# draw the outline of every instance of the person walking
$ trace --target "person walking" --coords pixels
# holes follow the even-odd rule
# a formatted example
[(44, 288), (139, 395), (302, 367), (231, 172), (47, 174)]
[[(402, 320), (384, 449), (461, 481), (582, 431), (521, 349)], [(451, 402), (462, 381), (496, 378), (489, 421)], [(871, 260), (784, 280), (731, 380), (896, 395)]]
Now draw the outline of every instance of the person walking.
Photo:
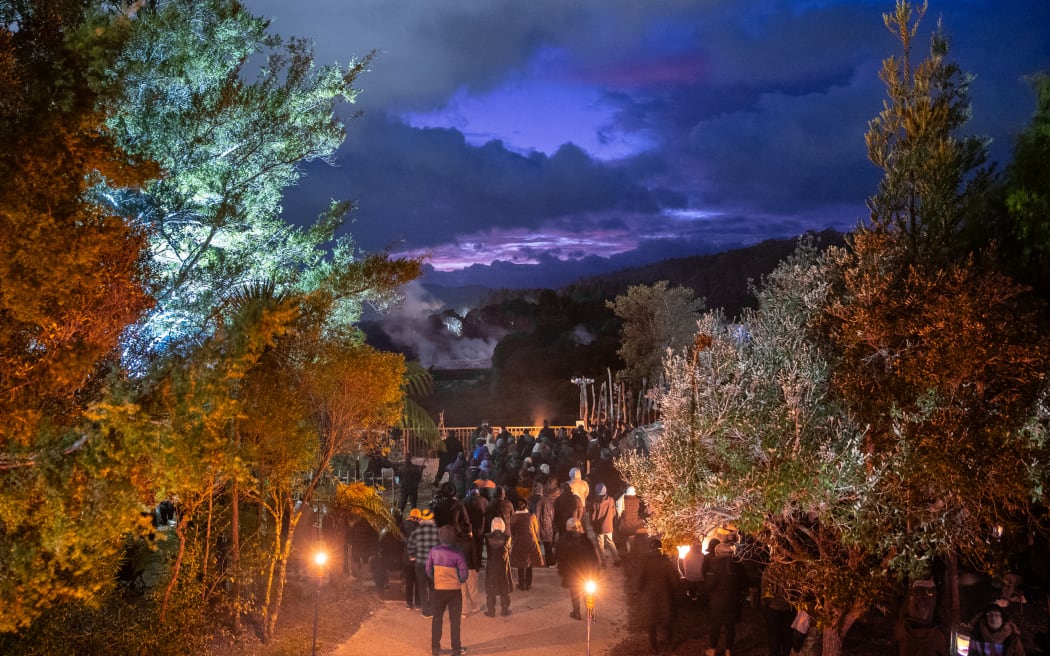
[(438, 529), (433, 519), (433, 512), (428, 509), (421, 511), (419, 526), (412, 533), (407, 544), (415, 568), (416, 578), (418, 585), (420, 610), (423, 617), (432, 617), (432, 598), (433, 586), (426, 572), (426, 563), (430, 550), (439, 544), (439, 538)]
[(655, 537), (650, 539), (650, 548), (643, 560), (637, 586), (637, 592), (640, 600), (641, 620), (648, 632), (650, 653), (659, 653), (658, 628), (663, 630), (668, 650), (672, 645), (672, 627), (675, 616), (675, 588), (678, 577), (677, 569), (668, 556), (663, 553), (661, 540)]
[(492, 521), (492, 530), (485, 537), (485, 542), (487, 554), (486, 575), (486, 608), (485, 615), (489, 617), (495, 617), (495, 605), (497, 594), (500, 598), (501, 616), (510, 616), (510, 594), (512, 586), (511, 569), (509, 559), (513, 541), (501, 518), (495, 517)]
[(509, 529), (513, 541), (510, 557), (510, 567), (517, 569), (517, 589), (524, 591), (531, 590), (533, 574), (533, 567), (543, 567), (543, 558), (539, 538), (539, 526), (537, 518), (527, 510), (527, 502), (523, 499), (518, 499), (516, 509), (511, 518)]
[(444, 525), (439, 530), (439, 545), (431, 549), (426, 560), (426, 574), (434, 585), (433, 611), (431, 631), (431, 644), (432, 656), (440, 656), (444, 616), (447, 610), (449, 617), (450, 637), (453, 656), (460, 656), (468, 651), (461, 644), (461, 628), (463, 601), (461, 587), (466, 582), (468, 574), (467, 562), (460, 549), (456, 547), (456, 531), (452, 525)]
[(613, 533), (614, 520), (616, 515), (615, 504), (614, 500), (608, 496), (605, 484), (599, 482), (595, 487), (595, 493), (591, 500), (590, 514), (591, 524), (594, 531), (598, 549), (602, 559), (602, 567), (606, 567), (606, 561), (612, 560), (614, 566), (620, 566), (620, 556), (614, 542)]
[(401, 523), (401, 530), (404, 546), (402, 557), (402, 569), (406, 606), (407, 610), (412, 611), (419, 607), (421, 603), (421, 595), (419, 589), (420, 581), (417, 580), (415, 564), (410, 547), (411, 536), (418, 527), (422, 514), (419, 509), (413, 507), (408, 515)]
[(582, 531), (582, 526), (576, 518), (567, 520), (565, 533), (561, 538), (558, 545), (558, 570), (562, 583), (562, 587), (568, 588), (572, 606), (571, 619), (581, 620), (581, 596), (585, 582), (596, 577), (599, 568), (599, 560), (593, 544)]

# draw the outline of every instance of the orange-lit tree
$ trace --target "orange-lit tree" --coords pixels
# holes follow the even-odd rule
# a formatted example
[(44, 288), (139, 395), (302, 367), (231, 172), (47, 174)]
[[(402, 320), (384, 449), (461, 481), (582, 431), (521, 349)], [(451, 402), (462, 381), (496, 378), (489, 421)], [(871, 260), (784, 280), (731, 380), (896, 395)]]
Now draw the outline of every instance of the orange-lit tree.
[(0, 554), (0, 634), (23, 628), (49, 608), (64, 602), (90, 600), (112, 585), (113, 568), (121, 550), (121, 535), (135, 526), (139, 507), (132, 483), (142, 452), (134, 437), (101, 432), (84, 417), (88, 408), (108, 395), (107, 375), (117, 359), (118, 338), (152, 303), (144, 286), (146, 236), (122, 215), (104, 208), (95, 192), (103, 182), (115, 188), (135, 187), (156, 171), (122, 152), (98, 109), (99, 93), (93, 82), (113, 50), (105, 17), (87, 18), (81, 2), (3, 3), (0, 7), (0, 141), (0, 297)]
[[(929, 576), (932, 559), (965, 556), (978, 566), (989, 567), (997, 558), (992, 532), (995, 526), (1025, 522), (1035, 494), (1045, 479), (1046, 444), (1025, 430), (1037, 407), (1050, 360), (1037, 309), (1026, 289), (1001, 272), (984, 253), (969, 253), (961, 230), (974, 210), (983, 207), (985, 175), (975, 168), (983, 159), (983, 142), (955, 135), (967, 116), (966, 79), (945, 58), (948, 43), (936, 33), (929, 58), (913, 69), (908, 61), (909, 43), (917, 27), (907, 3), (898, 2), (896, 13), (887, 16), (887, 24), (903, 41), (905, 58), (887, 60), (883, 74), (891, 98), (868, 132), (871, 159), (886, 171), (878, 192), (870, 202), (871, 224), (854, 232), (847, 250), (837, 251), (832, 263), (834, 286), (820, 324), (834, 369), (831, 382), (838, 398), (867, 427), (864, 449), (881, 478), (868, 510), (878, 518), (869, 537), (893, 557), (889, 566), (904, 577)], [(958, 622), (958, 598), (953, 596), (954, 615)]]

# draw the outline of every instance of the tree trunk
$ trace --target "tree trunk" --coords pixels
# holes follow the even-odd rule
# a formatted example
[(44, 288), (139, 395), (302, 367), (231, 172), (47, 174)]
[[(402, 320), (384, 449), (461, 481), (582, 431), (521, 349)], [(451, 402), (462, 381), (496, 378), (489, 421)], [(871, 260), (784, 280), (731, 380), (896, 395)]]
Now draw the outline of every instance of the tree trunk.
[[(208, 496), (208, 506), (205, 532), (204, 549), (201, 566), (202, 574), (202, 580), (206, 582), (208, 578), (208, 570), (210, 554), (211, 535), (213, 515), (214, 485), (209, 489)], [(202, 601), (206, 601), (208, 594), (208, 587), (206, 585), (202, 587)]]
[(287, 567), (295, 531), (302, 511), (297, 512), (293, 511), (289, 513), (290, 520), (287, 534), (280, 548), (279, 566), (277, 578), (274, 582), (275, 587), (272, 605), (270, 607), (269, 616), (265, 619), (264, 630), (267, 639), (271, 638), (276, 628), (283, 596), (287, 575)]
[(232, 486), (231, 549), (230, 574), (232, 578), (233, 615), (233, 630), (235, 635), (239, 635), (241, 630), (240, 595), (240, 572), (239, 568), (240, 552), (239, 529), (239, 491), (238, 484), (235, 479)]
[(271, 608), (273, 596), (275, 574), (281, 554), (281, 526), (283, 522), (283, 507), (275, 505), (274, 511), (270, 513), (275, 524), (272, 549), (267, 567), (262, 604), (260, 608), (260, 617), (263, 630), (263, 640), (268, 641), (269, 637), (267, 630), (269, 623), (268, 619), (272, 611)]
[(865, 605), (858, 602), (846, 610), (840, 610), (834, 614), (834, 620), (824, 627), (822, 638), (822, 647), (821, 652), (822, 656), (841, 656), (845, 637), (858, 619), (863, 616), (867, 609)]
[(186, 539), (183, 530), (184, 520), (180, 513), (176, 527), (176, 533), (178, 537), (178, 548), (172, 569), (168, 584), (165, 589), (159, 616), (159, 620), (162, 625), (165, 623), (166, 613), (169, 607), (170, 597), (177, 582), (180, 571), (181, 565), (185, 552)]
[(949, 549), (946, 566), (945, 581), (948, 597), (949, 627), (956, 627), (961, 621), (961, 609), (959, 583), (958, 562), (957, 556), (954, 549)]

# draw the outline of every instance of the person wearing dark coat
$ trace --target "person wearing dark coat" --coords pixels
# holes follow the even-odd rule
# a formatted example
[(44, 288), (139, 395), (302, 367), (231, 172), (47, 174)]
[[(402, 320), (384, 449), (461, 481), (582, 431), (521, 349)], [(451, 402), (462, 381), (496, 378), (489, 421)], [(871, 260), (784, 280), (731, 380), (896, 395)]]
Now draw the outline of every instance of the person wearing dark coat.
[(491, 520), (495, 517), (499, 517), (504, 520), (504, 525), (509, 527), (511, 517), (514, 512), (514, 507), (512, 503), (507, 500), (507, 492), (505, 487), (497, 486), (493, 493), (493, 497), (490, 501), (485, 512), (484, 518), (484, 526), (486, 534), (491, 531)]
[(404, 549), (402, 557), (402, 565), (403, 569), (402, 576), (404, 585), (406, 606), (407, 610), (413, 610), (421, 607), (422, 597), (419, 588), (419, 583), (416, 578), (415, 562), (411, 550), (409, 542), (412, 534), (417, 527), (422, 516), (421, 511), (417, 508), (412, 508), (409, 515), (401, 524), (401, 531), (404, 542)]
[[(593, 544), (582, 531), (582, 523), (573, 518), (566, 521), (566, 530), (558, 545), (558, 570), (562, 583), (562, 587), (568, 588), (572, 605), (571, 619), (581, 620), (581, 597), (586, 581), (595, 579), (600, 568), (598, 555)], [(574, 496), (570, 493), (566, 496)]]
[(485, 525), (484, 518), (489, 502), (487, 498), (481, 494), (480, 489), (475, 486), (470, 491), (467, 496), (462, 502), (471, 525), (471, 530), (474, 537), (476, 554), (480, 562), (484, 547)]
[(561, 493), (554, 503), (554, 525), (558, 530), (559, 536), (559, 540), (565, 535), (567, 523), (569, 519), (574, 519), (581, 523), (581, 527), (585, 509), (584, 505), (577, 495), (573, 494), (568, 483), (561, 484)]
[(456, 455), (462, 452), (462, 446), (457, 438), (451, 434), (446, 434), (443, 440), (445, 448), (440, 454), (434, 483), (435, 487), (439, 484), (449, 465), (456, 461)]
[(637, 591), (640, 603), (642, 624), (647, 628), (651, 653), (659, 653), (658, 634), (659, 627), (663, 629), (668, 649), (672, 644), (672, 627), (675, 617), (675, 587), (679, 577), (675, 566), (667, 555), (662, 553), (662, 544), (659, 538), (651, 538), (649, 551), (643, 560), (638, 581)]
[(525, 500), (518, 500), (516, 512), (512, 515), (509, 528), (513, 541), (510, 559), (510, 565), (518, 571), (518, 581), (517, 588), (524, 591), (531, 590), (533, 567), (543, 567), (543, 559), (539, 537), (539, 526), (537, 518), (527, 510), (527, 504)]
[(501, 616), (510, 615), (510, 594), (512, 586), (511, 571), (509, 559), (513, 543), (513, 538), (506, 530), (502, 518), (494, 517), (492, 521), (492, 531), (485, 535), (485, 545), (487, 553), (486, 578), (486, 608), (485, 615), (489, 617), (495, 617), (495, 605), (497, 594), (500, 598)]
[(705, 579), (710, 606), (709, 615), (711, 622), (709, 654), (713, 654), (717, 647), (720, 635), (724, 630), (726, 650), (731, 652), (735, 645), (735, 626), (742, 620), (742, 610), (744, 598), (748, 590), (747, 576), (743, 566), (734, 556), (734, 550), (731, 545), (718, 543), (712, 548), (709, 557), (705, 559), (706, 574)]
[(404, 511), (406, 504), (410, 509), (418, 507), (418, 492), (419, 484), (422, 478), (423, 471), (423, 467), (414, 463), (410, 457), (402, 464), (399, 474), (399, 501), (398, 509)]

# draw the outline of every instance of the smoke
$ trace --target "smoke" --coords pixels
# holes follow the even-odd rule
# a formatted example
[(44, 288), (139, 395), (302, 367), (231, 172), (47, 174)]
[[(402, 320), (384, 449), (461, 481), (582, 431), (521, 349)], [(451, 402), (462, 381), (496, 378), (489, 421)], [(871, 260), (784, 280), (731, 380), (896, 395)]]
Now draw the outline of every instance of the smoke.
[[(440, 369), (482, 369), (491, 367), (491, 359), (496, 346), (507, 330), (487, 325), (481, 329), (482, 335), (462, 336), (463, 322), (461, 316), (445, 308), (445, 302), (428, 291), (416, 280), (403, 288), (404, 301), (376, 321), (395, 346), (407, 353), (413, 354), (424, 367)], [(475, 326), (473, 333), (480, 332)]]
[(587, 345), (594, 341), (595, 337), (587, 327), (583, 324), (578, 324), (573, 331), (573, 338), (575, 342), (580, 345)]

